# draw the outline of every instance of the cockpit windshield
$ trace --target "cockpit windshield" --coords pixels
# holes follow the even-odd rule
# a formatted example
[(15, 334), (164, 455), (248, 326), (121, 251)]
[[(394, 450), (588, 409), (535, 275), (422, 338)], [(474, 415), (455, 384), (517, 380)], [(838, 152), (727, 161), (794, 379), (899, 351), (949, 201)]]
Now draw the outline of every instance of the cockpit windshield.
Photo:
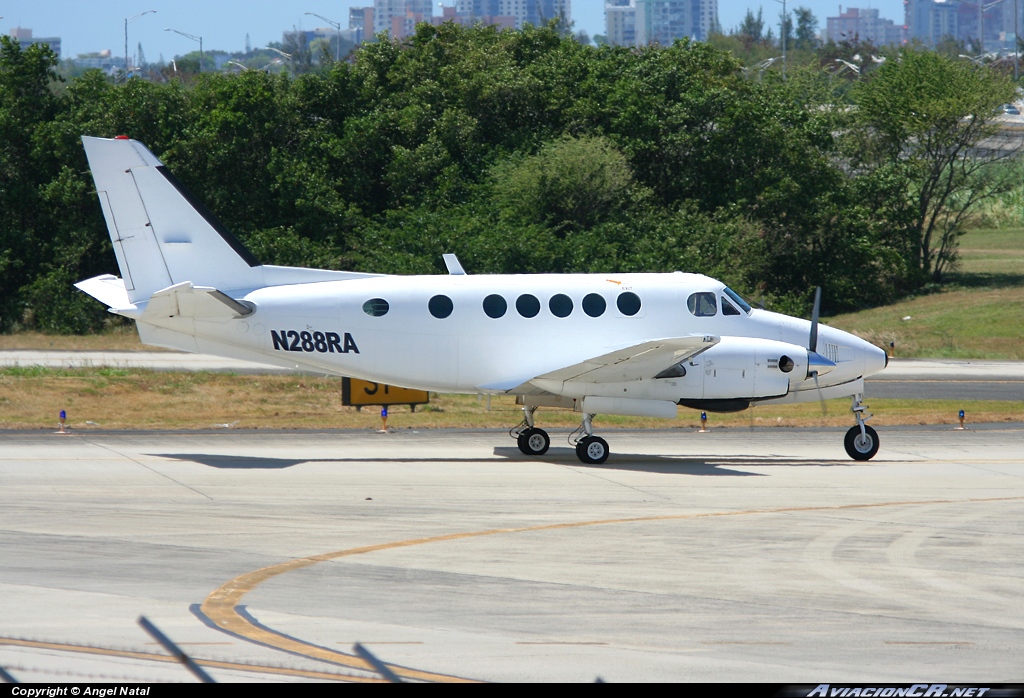
[(735, 302), (746, 314), (750, 313), (752, 309), (750, 305), (741, 297), (736, 293), (727, 287), (723, 289), (723, 293)]

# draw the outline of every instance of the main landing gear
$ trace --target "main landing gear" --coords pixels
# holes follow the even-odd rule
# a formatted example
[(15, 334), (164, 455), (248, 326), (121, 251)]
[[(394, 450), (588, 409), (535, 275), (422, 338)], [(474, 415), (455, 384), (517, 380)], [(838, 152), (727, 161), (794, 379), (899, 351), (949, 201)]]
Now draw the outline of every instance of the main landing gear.
[(870, 460), (879, 450), (879, 439), (875, 430), (865, 423), (872, 415), (864, 416), (866, 408), (863, 404), (863, 394), (853, 395), (851, 409), (854, 414), (857, 424), (846, 433), (844, 441), (845, 450), (852, 459), (860, 461)]
[[(545, 431), (536, 427), (534, 419), (535, 407), (523, 407), (524, 419), (522, 423), (510, 431), (510, 435), (516, 438), (518, 447), (523, 454), (533, 456), (540, 456), (548, 451), (550, 444), (550, 438)], [(607, 441), (593, 434), (592, 423), (593, 414), (584, 413), (581, 426), (575, 433), (582, 431), (584, 435), (575, 442), (576, 453), (579, 460), (586, 464), (600, 464), (606, 461), (610, 453)]]
[(518, 448), (526, 455), (533, 456), (539, 456), (546, 453), (550, 445), (550, 439), (546, 431), (535, 427), (534, 416), (535, 407), (523, 407), (524, 419), (522, 423), (510, 431), (510, 435), (517, 439)]
[(607, 442), (603, 439), (593, 435), (592, 422), (593, 414), (584, 412), (580, 429), (585, 435), (575, 443), (576, 454), (579, 460), (586, 464), (600, 464), (606, 461), (610, 453)]

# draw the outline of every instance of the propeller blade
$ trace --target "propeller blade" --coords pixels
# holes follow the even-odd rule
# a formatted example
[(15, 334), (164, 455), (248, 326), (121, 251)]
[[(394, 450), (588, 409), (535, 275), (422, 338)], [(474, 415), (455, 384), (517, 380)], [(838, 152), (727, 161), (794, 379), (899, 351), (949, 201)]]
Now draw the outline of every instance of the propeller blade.
[(827, 417), (827, 408), (825, 400), (818, 381), (818, 373), (814, 372), (813, 376), (815, 384), (822, 410), (823, 417)]
[(821, 293), (821, 286), (816, 288), (812, 314), (810, 334), (808, 348), (812, 352), (816, 352), (818, 335), (818, 327)]

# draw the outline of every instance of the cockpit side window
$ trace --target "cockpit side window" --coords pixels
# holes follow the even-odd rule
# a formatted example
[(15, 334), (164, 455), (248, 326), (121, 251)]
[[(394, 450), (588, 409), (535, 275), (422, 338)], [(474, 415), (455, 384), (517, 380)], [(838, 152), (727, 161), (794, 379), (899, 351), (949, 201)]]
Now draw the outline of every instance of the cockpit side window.
[(731, 303), (723, 297), (721, 300), (722, 302), (722, 314), (725, 316), (739, 316), (743, 314)]
[(694, 315), (698, 317), (708, 317), (717, 315), (717, 306), (715, 294), (710, 292), (697, 292), (690, 295), (687, 301), (687, 309)]
[(753, 308), (740, 296), (728, 287), (727, 287), (723, 289), (723, 293), (736, 303), (743, 311), (744, 313), (749, 314)]

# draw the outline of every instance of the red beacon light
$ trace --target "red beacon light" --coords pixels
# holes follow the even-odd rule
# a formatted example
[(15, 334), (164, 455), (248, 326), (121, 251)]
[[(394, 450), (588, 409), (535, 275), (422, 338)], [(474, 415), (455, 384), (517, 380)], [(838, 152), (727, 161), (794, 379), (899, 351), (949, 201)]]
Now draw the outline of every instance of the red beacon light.
[(114, 137), (116, 138), (114, 139), (123, 140), (130, 140), (128, 135), (118, 135)]

